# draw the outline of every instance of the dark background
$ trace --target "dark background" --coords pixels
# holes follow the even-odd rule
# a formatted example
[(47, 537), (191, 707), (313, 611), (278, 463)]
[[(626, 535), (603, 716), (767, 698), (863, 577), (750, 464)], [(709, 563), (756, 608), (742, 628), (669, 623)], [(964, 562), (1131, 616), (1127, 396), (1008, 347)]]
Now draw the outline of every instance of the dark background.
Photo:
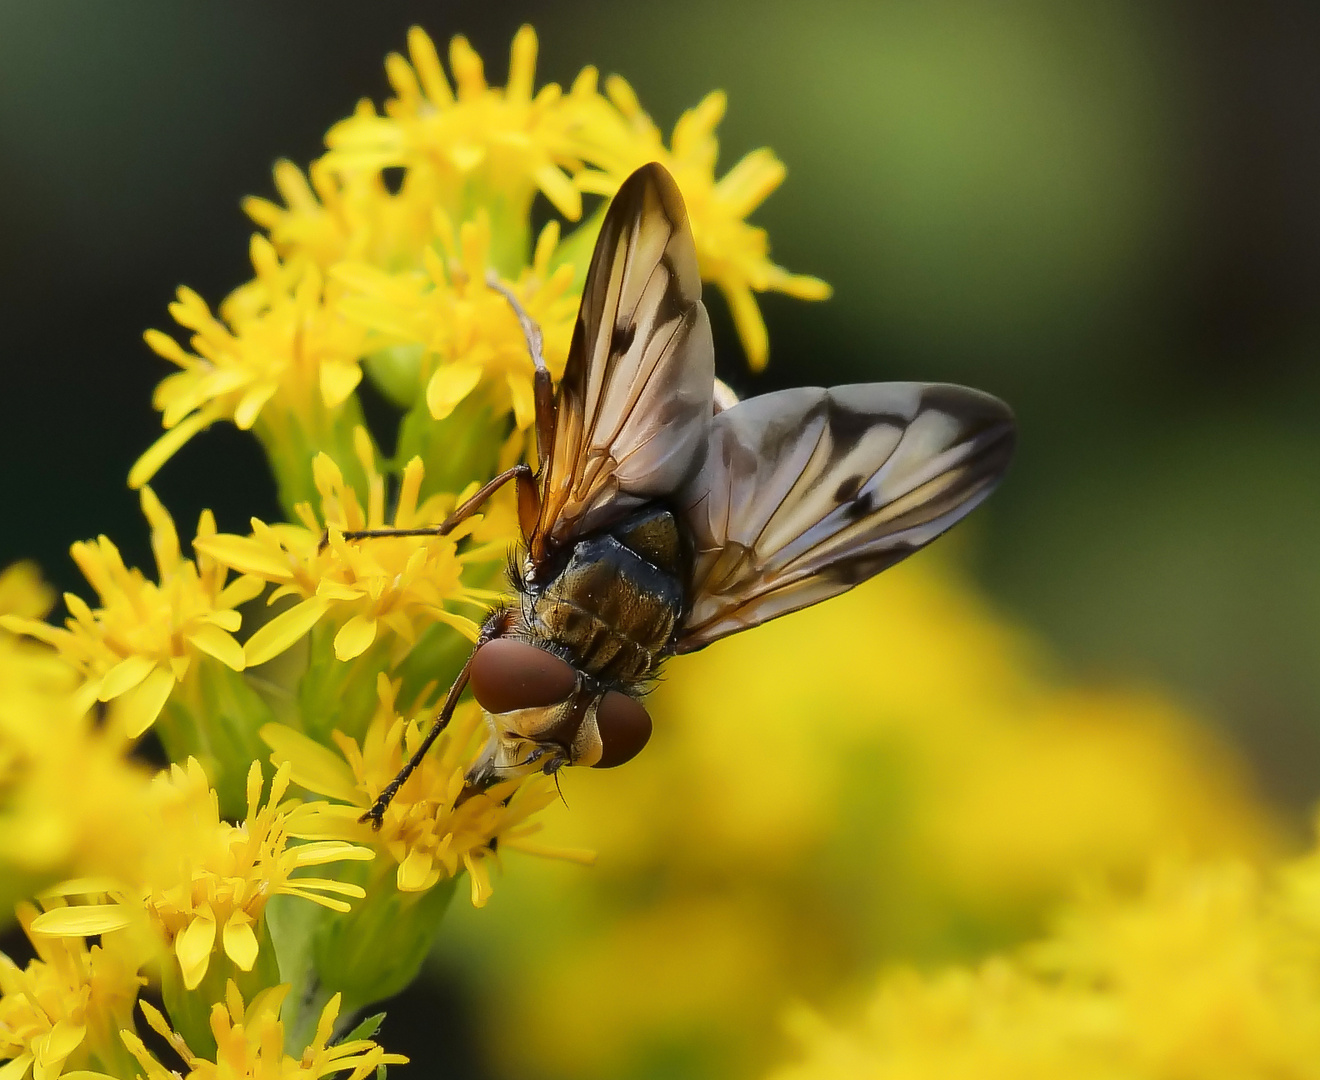
[[(242, 195), (271, 193), (270, 168), (279, 156), (304, 164), (319, 154), (323, 132), (362, 96), (386, 96), (382, 59), (419, 22), (440, 42), (465, 32), (501, 85), (512, 31), (531, 20), (542, 38), (537, 80), (567, 83), (586, 62), (626, 75), (663, 129), (714, 87), (729, 91), (722, 166), (767, 143), (788, 163), (789, 179), (752, 220), (769, 228), (777, 262), (834, 283), (835, 299), (814, 306), (771, 295), (762, 302), (773, 350), (768, 375), (750, 378), (719, 300), (713, 300), (722, 374), (746, 393), (804, 382), (905, 378), (970, 382), (1009, 399), (1023, 424), (1019, 460), (967, 543), (978, 576), (1003, 610), (1039, 632), (1074, 673), (1151, 681), (1190, 701), (1249, 752), (1269, 793), (1298, 812), (1320, 791), (1320, 167), (1320, 6), (1313, 3), (962, 2), (811, 5), (773, 0), (655, 5), (408, 3), (46, 0), (0, 6), (0, 498), (0, 564), (32, 555), (61, 588), (85, 589), (65, 552), (70, 541), (107, 532), (136, 564), (149, 565), (146, 531), (124, 476), (159, 430), (149, 393), (168, 368), (141, 343), (145, 327), (172, 328), (165, 306), (184, 282), (214, 304), (250, 275)], [(222, 529), (243, 530), (250, 515), (278, 515), (256, 442), (223, 425), (194, 440), (154, 481), (187, 535), (203, 505), (216, 509)]]

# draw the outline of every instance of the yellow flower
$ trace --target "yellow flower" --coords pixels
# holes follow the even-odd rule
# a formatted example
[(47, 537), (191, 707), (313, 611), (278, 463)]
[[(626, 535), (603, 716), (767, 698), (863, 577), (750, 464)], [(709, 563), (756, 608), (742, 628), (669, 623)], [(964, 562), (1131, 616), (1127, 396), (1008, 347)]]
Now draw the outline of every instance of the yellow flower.
[(405, 719), (395, 711), (396, 686), (382, 673), (377, 684), (379, 706), (360, 745), (337, 731), (332, 736), (342, 756), (287, 727), (271, 724), (260, 733), (273, 750), (272, 761), (290, 769), (293, 782), (338, 802), (320, 806), (311, 830), (298, 834), (311, 837), (331, 836), (380, 845), (396, 865), (395, 883), (400, 892), (422, 892), (467, 870), (473, 906), (483, 907), (491, 893), (490, 866), (498, 848), (578, 861), (592, 858), (579, 850), (545, 847), (530, 839), (541, 827), (529, 819), (557, 797), (554, 782), (543, 775), (505, 782), (478, 793), (466, 787), (465, 777), (486, 744), (488, 730), (476, 703), (461, 704), (445, 730), (387, 808), (380, 831), (358, 821), (428, 731), (433, 710), (423, 708)]
[(577, 168), (568, 131), (575, 117), (565, 109), (560, 88), (552, 83), (533, 95), (537, 40), (531, 26), (523, 26), (513, 38), (507, 87), (502, 90), (486, 84), (482, 61), (463, 36), (452, 38), (449, 63), (457, 86), (452, 90), (430, 37), (417, 26), (408, 31), (410, 63), (397, 53), (387, 57), (386, 72), (394, 92), (381, 117), (366, 103), (353, 116), (333, 126), (325, 138), (329, 151), (322, 160), (328, 169), (347, 175), (401, 165), (425, 178), (437, 201), (462, 219), (475, 201), (500, 208), (512, 221), (525, 219), (536, 191), (540, 189), (560, 213), (574, 220), (581, 214), (580, 193), (564, 170)]
[(296, 595), (300, 600), (256, 631), (243, 647), (249, 667), (264, 663), (286, 650), (323, 619), (337, 626), (333, 650), (340, 661), (361, 656), (385, 629), (410, 645), (420, 631), (439, 620), (475, 641), (477, 626), (470, 618), (450, 612), (446, 605), (458, 601), (482, 607), (498, 594), (463, 586), (461, 575), (465, 564), (504, 558), (507, 542), (489, 543), (458, 553), (458, 543), (481, 525), (472, 518), (446, 537), (384, 538), (352, 543), (343, 540), (341, 531), (388, 526), (404, 528), (442, 521), (440, 505), (447, 500), (435, 496), (418, 506), (417, 497), (424, 476), (421, 462), (415, 459), (405, 468), (392, 520), (385, 519), (386, 488), (365, 430), (358, 428), (355, 437), (360, 465), (368, 480), (369, 496), (365, 511), (337, 465), (325, 454), (317, 456), (313, 470), (325, 520), (332, 525), (327, 544), (322, 546), (323, 529), (308, 505), (298, 507), (304, 525), (266, 525), (254, 518), (251, 537), (221, 534), (197, 541), (198, 550), (244, 574), (277, 584), (269, 602)]
[[(63, 629), (16, 615), (0, 615), (0, 627), (47, 642), (83, 675), (79, 714), (96, 701), (115, 702), (128, 736), (134, 739), (153, 725), (171, 692), (202, 656), (210, 656), (236, 671), (244, 668), (243, 650), (232, 636), (242, 620), (235, 608), (261, 592), (261, 581), (245, 576), (225, 584), (229, 571), (202, 553), (195, 562), (182, 557), (173, 520), (149, 488), (142, 489), (141, 506), (152, 530), (152, 541), (160, 582), (150, 582), (139, 570), (126, 567), (116, 546), (107, 538), (73, 544), (71, 555), (100, 598), (101, 606), (94, 610), (72, 593), (64, 596), (70, 612)], [(198, 543), (215, 533), (214, 517), (204, 510), (197, 526)]]
[[(324, 270), (341, 260), (364, 261), (386, 268), (420, 265), (421, 253), (432, 238), (433, 202), (429, 193), (407, 177), (397, 194), (391, 196), (378, 172), (360, 172), (342, 178), (321, 162), (313, 163), (306, 176), (292, 162), (280, 161), (274, 169), (274, 184), (285, 206), (252, 196), (243, 202), (249, 217), (266, 231), (284, 263), (285, 274), (294, 273), (305, 260)], [(270, 300), (260, 277), (235, 290), (221, 306), (223, 318), (234, 321), (254, 315)]]
[(339, 317), (326, 301), (322, 272), (305, 260), (286, 270), (268, 239), (254, 235), (250, 254), (261, 288), (258, 303), (235, 304), (231, 326), (213, 316), (203, 298), (183, 287), (169, 310), (178, 324), (192, 332), (191, 353), (162, 331), (148, 330), (144, 338), (155, 352), (181, 369), (158, 384), (153, 400), (167, 432), (137, 460), (129, 475), (130, 487), (141, 487), (191, 437), (220, 419), (229, 419), (242, 431), (256, 426), (269, 452), (320, 443), (361, 379), (362, 331)]
[[(78, 700), (79, 672), (54, 649), (0, 630), (0, 919), (16, 902), (67, 876), (114, 873), (138, 864), (152, 841), (148, 772), (128, 757), (128, 746), (121, 732), (101, 723)], [(45, 614), (51, 597), (34, 570), (22, 564), (0, 575), (0, 610), (13, 618), (33, 619)]]
[(703, 279), (715, 283), (724, 293), (752, 370), (762, 371), (768, 358), (768, 335), (752, 292), (777, 291), (804, 300), (823, 300), (832, 294), (828, 284), (812, 276), (792, 274), (769, 260), (768, 234), (744, 220), (783, 182), (786, 170), (782, 162), (766, 147), (750, 152), (717, 181), (715, 175), (718, 142), (714, 132), (726, 109), (725, 93), (714, 91), (694, 108), (685, 112), (675, 126), (668, 149), (658, 129), (642, 108), (631, 86), (616, 74), (605, 81), (606, 99), (579, 95), (581, 123), (575, 132), (580, 154), (601, 169), (581, 174), (578, 181), (583, 190), (611, 196), (630, 172), (652, 160), (664, 164), (676, 180), (686, 203)]
[(930, 976), (900, 973), (885, 977), (860, 1022), (837, 1027), (800, 1007), (792, 1020), (805, 1060), (772, 1073), (773, 1080), (835, 1080), (972, 1076), (994, 1080), (1027, 1077), (1093, 1077), (1099, 1080), (1177, 1080), (1188, 1077), (1320, 1077), (1320, 969), (1314, 962), (1320, 942), (1316, 923), (1305, 928), (1280, 916), (1278, 890), (1244, 864), (1222, 863), (1196, 867), (1165, 865), (1154, 873), (1144, 895), (1132, 901), (1105, 895), (1077, 906), (1055, 935), (1017, 955), (992, 959), (978, 970), (954, 969)]
[(221, 820), (217, 799), (199, 765), (191, 758), (186, 767), (176, 765), (156, 779), (163, 801), (173, 805), (173, 815), (162, 814), (161, 834), (145, 881), (117, 883), (95, 890), (88, 882), (74, 881), (53, 892), (75, 895), (105, 892), (107, 900), (57, 908), (38, 917), (32, 926), (41, 933), (64, 935), (101, 934), (137, 924), (143, 913), (162, 942), (174, 953), (185, 988), (193, 989), (202, 981), (218, 949), (238, 970), (251, 971), (259, 951), (258, 929), (268, 900), (279, 893), (300, 897), (337, 911), (348, 911), (348, 904), (337, 896), (362, 897), (363, 889), (326, 878), (293, 876), (300, 868), (347, 860), (370, 860), (374, 855), (369, 849), (335, 841), (289, 845), (288, 841), (316, 809), (282, 801), (289, 783), (289, 769), (278, 770), (265, 804), (260, 803), (263, 784), (259, 763), (254, 762), (248, 776), (248, 814), (237, 826)]
[(11, 614), (34, 619), (44, 618), (53, 606), (55, 598), (54, 591), (42, 580), (40, 572), (34, 563), (18, 561), (0, 572), (0, 614)]
[(7, 1080), (31, 1074), (34, 1078), (54, 1080), (67, 1069), (99, 1065), (110, 1068), (124, 1058), (118, 1031), (132, 1022), (132, 1008), (140, 986), (147, 981), (137, 975), (137, 965), (124, 934), (111, 934), (89, 948), (82, 940), (53, 938), (30, 930), (38, 909), (27, 903), (19, 905), (18, 916), (38, 955), (22, 969), (0, 952), (0, 1059), (9, 1059), (0, 1072)]
[[(385, 1065), (406, 1064), (407, 1057), (385, 1052), (376, 1042), (362, 1038), (332, 1042), (341, 998), (336, 994), (324, 1007), (314, 1037), (297, 1058), (285, 1053), (285, 1030), (279, 1012), (290, 987), (286, 985), (275, 986), (256, 995), (245, 1007), (236, 984), (229, 982), (223, 1003), (214, 1004), (209, 1024), (218, 1050), (213, 1061), (192, 1052), (183, 1036), (173, 1031), (164, 1016), (146, 1001), (141, 1006), (149, 1025), (178, 1053), (187, 1068), (185, 1080), (234, 1080), (245, 1076), (260, 1080), (314, 1080), (347, 1071), (347, 1080), (364, 1080)], [(135, 1033), (124, 1031), (123, 1040), (145, 1072), (146, 1080), (180, 1080), (180, 1073), (161, 1064)]]
[[(1195, 719), (1157, 695), (1072, 686), (1054, 675), (1040, 645), (1005, 620), (933, 554), (909, 561), (847, 594), (675, 660), (646, 704), (655, 721), (654, 739), (622, 775), (569, 769), (561, 779), (572, 814), (545, 816), (547, 842), (595, 847), (601, 854), (596, 872), (577, 878), (541, 861), (520, 868), (482, 919), (482, 930), (513, 950), (532, 921), (541, 932), (539, 948), (521, 955), (516, 971), (482, 969), (487, 1024), (512, 1011), (526, 1037), (492, 1044), (506, 1075), (586, 1079), (634, 1072), (658, 1042), (684, 1055), (730, 1062), (750, 1076), (766, 1066), (767, 1030), (792, 995), (814, 999), (869, 976), (881, 963), (958, 955), (972, 942), (1016, 941), (1070, 890), (1078, 874), (1131, 880), (1160, 852), (1264, 859), (1277, 851), (1278, 831), (1234, 760)], [(568, 1004), (604, 1019), (589, 1045), (556, 1043), (570, 1016)], [(614, 988), (636, 969), (652, 973), (639, 993), (623, 1001)]]
[[(342, 263), (332, 271), (332, 278), (346, 290), (339, 307), (345, 317), (369, 330), (373, 346), (418, 345), (424, 350), (418, 374), (432, 418), (446, 419), (460, 402), (481, 385), (488, 387), (498, 413), (513, 411), (519, 429), (529, 428), (534, 418), (533, 381), (534, 367), (521, 327), (508, 300), (486, 282), (491, 263), (491, 220), (483, 209), (473, 221), (462, 223), (455, 238), (450, 221), (437, 210), (438, 250), (427, 249), (424, 256), (425, 270), (390, 274), (364, 263)], [(510, 286), (543, 334), (545, 359), (553, 375), (562, 374), (579, 300), (568, 292), (574, 274), (571, 266), (549, 269), (560, 231), (553, 221), (541, 234), (530, 266)]]

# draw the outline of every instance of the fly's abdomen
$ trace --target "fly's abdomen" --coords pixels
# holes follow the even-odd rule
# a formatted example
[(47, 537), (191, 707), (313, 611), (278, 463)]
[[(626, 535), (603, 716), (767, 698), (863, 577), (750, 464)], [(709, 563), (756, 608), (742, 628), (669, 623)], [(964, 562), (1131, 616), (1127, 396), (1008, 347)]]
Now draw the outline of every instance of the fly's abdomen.
[[(661, 655), (671, 641), (684, 605), (682, 581), (674, 569), (656, 565), (610, 532), (577, 543), (563, 569), (531, 600), (531, 620), (534, 630), (570, 651), (582, 670), (607, 682), (629, 685), (642, 682), (652, 674)], [(665, 554), (663, 546), (647, 545), (647, 555)], [(655, 512), (669, 519), (669, 526), (676, 529), (667, 511)]]

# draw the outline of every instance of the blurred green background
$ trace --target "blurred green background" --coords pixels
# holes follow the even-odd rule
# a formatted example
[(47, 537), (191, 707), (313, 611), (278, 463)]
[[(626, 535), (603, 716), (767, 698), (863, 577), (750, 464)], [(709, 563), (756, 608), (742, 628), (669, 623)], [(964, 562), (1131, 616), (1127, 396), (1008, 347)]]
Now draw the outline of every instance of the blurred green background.
[[(34, 555), (62, 588), (81, 585), (65, 554), (69, 541), (106, 531), (141, 565), (150, 560), (144, 525), (123, 478), (158, 430), (149, 392), (167, 368), (140, 342), (143, 328), (168, 326), (167, 302), (183, 282), (214, 302), (250, 275), (241, 195), (270, 193), (269, 167), (281, 156), (304, 164), (319, 154), (323, 132), (362, 96), (385, 97), (382, 60), (418, 22), (440, 43), (465, 32), (502, 83), (511, 33), (530, 20), (542, 38), (538, 81), (569, 81), (585, 63), (625, 75), (662, 128), (714, 87), (728, 91), (723, 166), (764, 143), (788, 163), (788, 181), (752, 219), (769, 230), (776, 262), (831, 281), (836, 297), (822, 305), (765, 297), (772, 353), (766, 376), (750, 378), (718, 296), (712, 298), (722, 374), (745, 394), (795, 384), (895, 378), (962, 381), (1000, 394), (1018, 410), (1023, 438), (1011, 477), (962, 538), (977, 575), (1000, 607), (1047, 638), (1074, 672), (1147, 680), (1194, 704), (1247, 751), (1267, 792), (1298, 813), (1320, 789), (1320, 288), (1320, 12), (1312, 2), (883, 2), (810, 5), (771, 0), (656, 5), (288, 2), (277, 5), (129, 0), (0, 1), (0, 291), (4, 379), (0, 402), (0, 564)], [(212, 505), (226, 531), (275, 515), (273, 491), (255, 442), (223, 426), (190, 443), (155, 485), (182, 523)], [(431, 1006), (454, 1018), (461, 1001)]]

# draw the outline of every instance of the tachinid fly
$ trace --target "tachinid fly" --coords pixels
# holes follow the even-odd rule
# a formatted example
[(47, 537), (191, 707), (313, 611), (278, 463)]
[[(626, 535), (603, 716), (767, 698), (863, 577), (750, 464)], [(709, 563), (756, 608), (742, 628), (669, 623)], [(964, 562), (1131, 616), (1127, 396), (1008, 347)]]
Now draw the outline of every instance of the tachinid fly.
[(1008, 465), (1016, 438), (1012, 411), (995, 397), (952, 384), (888, 383), (785, 390), (734, 403), (714, 378), (713, 348), (692, 236), (680, 192), (664, 167), (652, 162), (626, 179), (606, 213), (586, 280), (563, 380), (552, 390), (536, 327), (514, 302), (534, 360), (538, 471), (521, 464), (494, 478), (436, 527), (345, 532), (345, 538), (446, 534), (510, 480), (516, 484), (524, 553), (515, 570), (516, 604), (487, 616), (476, 644), (421, 746), (363, 817), (379, 827), (385, 808), (445, 725), (469, 682), (492, 727), (489, 744), (467, 779), (476, 788), (537, 770), (550, 773), (567, 764), (614, 766), (634, 757), (650, 736), (651, 722), (640, 700), (664, 659), (844, 592), (935, 539), (989, 495)]

